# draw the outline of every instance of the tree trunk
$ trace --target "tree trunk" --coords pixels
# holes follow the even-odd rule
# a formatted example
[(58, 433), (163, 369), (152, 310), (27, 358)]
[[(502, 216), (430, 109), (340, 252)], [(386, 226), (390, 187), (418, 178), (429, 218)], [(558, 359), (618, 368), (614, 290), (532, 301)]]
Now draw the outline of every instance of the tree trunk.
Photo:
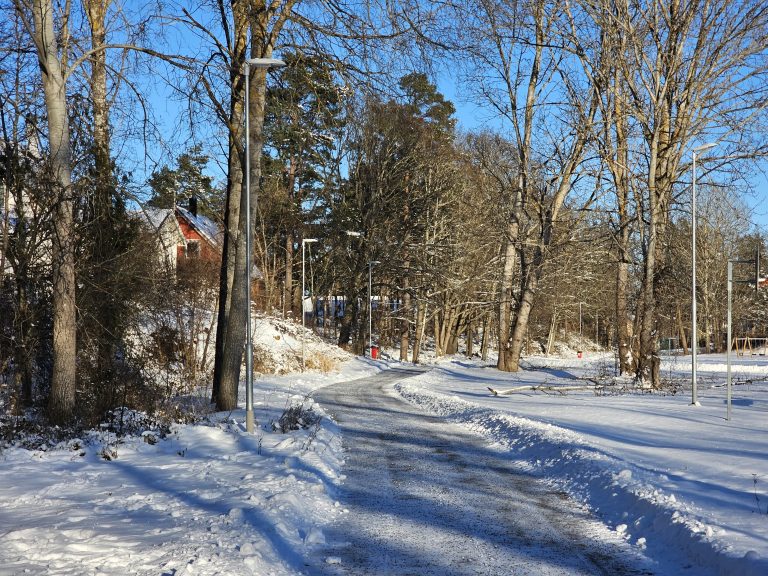
[(6, 185), (6, 180), (10, 182), (10, 156), (8, 142), (7, 138), (4, 138), (6, 149), (6, 162), (4, 180), (2, 184), (3, 193), (2, 236), (0, 243), (0, 289), (4, 285), (5, 279), (6, 258), (9, 242), (9, 223), (10, 219), (9, 208), (10, 186)]
[(654, 185), (649, 192), (650, 200), (650, 216), (647, 251), (645, 258), (644, 276), (642, 287), (642, 315), (640, 323), (640, 336), (637, 372), (637, 376), (642, 382), (655, 388), (659, 386), (658, 371), (660, 361), (655, 328), (656, 320), (656, 282), (657, 258), (659, 247), (659, 232), (658, 219), (661, 215)]
[(514, 222), (508, 226), (507, 238), (505, 248), (503, 270), (500, 288), (500, 297), (498, 317), (498, 356), (497, 369), (504, 371), (510, 371), (511, 362), (510, 355), (512, 301), (513, 303), (513, 284), (514, 274), (517, 263), (516, 243), (519, 231), (518, 223)]
[(446, 321), (443, 326), (444, 344), (444, 348), (447, 355), (453, 355), (457, 353), (459, 348), (458, 341), (461, 323), (461, 315), (458, 311), (456, 306), (450, 308), (451, 312), (447, 316)]
[(466, 326), (466, 356), (470, 358), (474, 355), (474, 327), (473, 322), (469, 321)]
[(680, 340), (681, 345), (683, 349), (683, 354), (688, 356), (688, 344), (684, 325), (683, 324), (681, 308), (678, 302), (676, 313), (678, 329)]
[[(632, 324), (630, 320), (628, 302), (630, 285), (629, 280), (630, 252), (630, 196), (629, 131), (627, 111), (627, 95), (618, 66), (613, 65), (611, 70), (610, 79), (610, 90), (604, 93), (609, 100), (606, 107), (609, 118), (604, 127), (604, 142), (610, 153), (606, 155), (616, 193), (618, 224), (618, 230), (616, 235), (617, 247), (616, 298), (616, 324), (620, 374), (635, 373), (636, 361), (632, 352)], [(617, 45), (615, 50), (619, 54), (625, 54), (625, 37), (620, 36), (616, 39)], [(612, 146), (612, 131), (615, 141)]]
[(488, 350), (489, 346), (489, 334), (490, 314), (486, 313), (485, 312), (483, 320), (483, 329), (481, 349), (481, 358), (483, 361), (487, 361)]
[(48, 410), (51, 420), (55, 423), (65, 423), (73, 417), (76, 401), (76, 325), (73, 199), (71, 185), (71, 167), (72, 159), (69, 127), (66, 104), (66, 90), (61, 63), (58, 58), (59, 49), (54, 31), (53, 20), (54, 9), (51, 0), (33, 0), (34, 27), (33, 36), (41, 70), (48, 124), (48, 132), (50, 151), (50, 166), (54, 182), (53, 203), (54, 207), (52, 248), (53, 296), (53, 368)]
[(509, 354), (507, 364), (508, 371), (515, 372), (519, 371), (520, 360), (524, 339), (527, 329), (531, 311), (532, 311), (535, 291), (538, 284), (538, 279), (534, 272), (528, 284), (524, 289), (519, 308), (518, 309), (511, 338)]
[[(286, 235), (284, 250), (285, 250), (285, 269), (283, 289), (283, 318), (289, 315), (293, 316), (294, 304), (293, 281), (293, 257), (294, 237), (290, 230)], [(303, 298), (302, 294), (299, 298)], [(303, 314), (303, 306), (302, 311)]]
[(632, 335), (632, 324), (629, 319), (628, 308), (629, 270), (629, 263), (625, 261), (620, 257), (617, 267), (616, 302), (616, 315), (619, 362), (619, 370), (620, 374), (634, 373), (634, 360), (631, 347)]
[[(362, 352), (362, 349), (356, 349), (360, 340), (354, 332), (355, 328), (358, 324), (358, 320), (360, 315), (358, 294), (353, 287), (346, 295), (344, 309), (344, 313), (341, 319), (339, 331), (338, 346), (348, 349), (350, 342), (354, 342), (353, 351), (358, 354)], [(352, 286), (359, 285), (357, 276), (352, 279)]]
[(409, 315), (411, 312), (411, 296), (409, 290), (409, 264), (407, 261), (404, 266), (403, 287), (402, 295), (403, 305), (401, 310), (400, 331), (400, 361), (408, 362), (408, 356), (410, 337), (409, 339), (410, 327)]
[(416, 365), (419, 361), (420, 351), (423, 340), (426, 322), (426, 315), (427, 301), (425, 297), (419, 300), (417, 308), (415, 331), (412, 358), (412, 362)]
[(30, 283), (24, 274), (21, 278), (17, 278), (18, 330), (18, 339), (14, 347), (14, 361), (17, 367), (17, 384), (20, 384), (22, 406), (31, 406), (33, 402), (32, 357), (32, 351), (34, 347), (31, 342), (29, 315), (29, 303), (26, 286)]
[[(237, 343), (237, 339), (242, 337), (244, 326), (237, 332), (235, 325), (244, 324), (244, 317), (237, 315), (237, 308), (233, 309), (233, 301), (245, 298), (245, 286), (235, 284), (235, 272), (241, 256), (244, 262), (244, 215), (240, 214), (243, 201), (244, 154), (243, 143), (243, 116), (245, 96), (245, 86), (241, 71), (246, 54), (246, 46), (248, 23), (244, 7), (238, 4), (239, 10), (233, 6), (234, 28), (234, 60), (230, 74), (231, 88), (229, 122), (227, 192), (224, 225), (224, 237), (219, 287), (219, 304), (216, 337), (212, 399), (220, 410), (230, 410), (236, 405), (237, 387), (244, 342)], [(241, 303), (240, 308), (241, 315), (244, 310)]]
[(85, 4), (91, 35), (91, 48), (96, 51), (90, 57), (91, 67), (90, 84), (93, 113), (94, 191), (93, 212), (90, 216), (90, 240), (92, 244), (91, 263), (94, 289), (98, 291), (94, 300), (96, 323), (94, 338), (97, 346), (97, 380), (110, 388), (104, 392), (109, 392), (115, 376), (114, 365), (122, 324), (118, 292), (119, 272), (117, 260), (119, 250), (115, 218), (113, 212), (113, 195), (115, 187), (112, 174), (111, 149), (109, 130), (109, 104), (107, 94), (106, 36), (105, 21), (111, 0), (87, 0)]

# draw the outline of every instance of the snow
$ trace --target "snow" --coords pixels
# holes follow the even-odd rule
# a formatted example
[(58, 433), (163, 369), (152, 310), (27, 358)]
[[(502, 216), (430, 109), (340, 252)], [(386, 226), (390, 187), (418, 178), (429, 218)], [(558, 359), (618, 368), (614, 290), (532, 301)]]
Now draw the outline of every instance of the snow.
[[(646, 550), (654, 558), (673, 557), (710, 568), (713, 574), (768, 574), (768, 434), (765, 421), (768, 414), (768, 362), (760, 356), (733, 357), (732, 374), (739, 385), (734, 386), (732, 420), (726, 421), (725, 355), (699, 355), (698, 406), (691, 406), (690, 384), (675, 394), (622, 393), (605, 389), (600, 395), (590, 390), (557, 393), (557, 387), (591, 384), (580, 378), (605, 372), (613, 357), (592, 353), (579, 360), (574, 352), (570, 358), (540, 357), (528, 359), (527, 370), (508, 375), (477, 362), (456, 359), (441, 362), (428, 374), (405, 381), (397, 386), (402, 395), (425, 409), (464, 424), (509, 449), (511, 457), (533, 473), (548, 480), (586, 506), (628, 541)], [(690, 357), (668, 357), (662, 365), (665, 379), (690, 382)], [(502, 390), (524, 385), (547, 386), (543, 389), (493, 397), (487, 388)]]
[[(324, 543), (324, 526), (346, 512), (332, 496), (341, 479), (341, 439), (334, 423), (324, 418), (319, 426), (282, 433), (273, 429), (286, 407), (299, 403), (309, 410), (315, 404), (306, 395), (314, 389), (336, 381), (354, 379), (378, 372), (384, 367), (349, 355), (307, 334), (307, 359), (325, 354), (334, 371), (261, 376), (254, 383), (254, 412), (259, 427), (253, 436), (244, 431), (244, 388), (240, 392), (240, 410), (210, 415), (207, 423), (174, 425), (165, 438), (159, 429), (117, 439), (114, 433), (98, 432), (78, 440), (31, 449), (16, 447), (0, 449), (0, 576), (33, 575), (242, 575), (295, 574), (302, 571), (304, 554)], [(297, 330), (288, 323), (257, 319), (259, 339), (280, 341), (286, 348), (277, 352), (273, 366), (279, 371), (296, 364)]]
[[(7, 447), (0, 454), (0, 576), (23, 574), (90, 575), (297, 574), (305, 571), (305, 559), (325, 545), (327, 525), (349, 513), (336, 500), (344, 479), (340, 432), (329, 418), (307, 428), (284, 433), (272, 429), (287, 406), (300, 403), (322, 413), (307, 394), (329, 383), (365, 377), (396, 363), (349, 357), (312, 336), (305, 339), (305, 359), (330, 371), (300, 370), (296, 357), (301, 345), (298, 331), (285, 324), (276, 330), (256, 329), (263, 374), (256, 379), (254, 396), (257, 434), (244, 432), (244, 389), (238, 411), (211, 414), (206, 423), (174, 425), (166, 436), (156, 429), (118, 439), (112, 432), (95, 433), (76, 441), (30, 449)], [(499, 390), (525, 385), (556, 387), (590, 384), (580, 377), (611, 373), (614, 359), (590, 350), (580, 359), (564, 350), (564, 357), (528, 358), (520, 373), (504, 374), (478, 361), (455, 357), (438, 361), (430, 372), (398, 383), (397, 390), (409, 401), (484, 435), (521, 467), (570, 494), (625, 540), (660, 561), (659, 566), (690, 565), (692, 574), (768, 574), (768, 366), (764, 357), (734, 357), (733, 419), (726, 421), (723, 355), (699, 355), (699, 406), (690, 406), (690, 358), (670, 357), (663, 360), (663, 377), (681, 382), (676, 394), (575, 391), (528, 391), (493, 397), (487, 387)], [(331, 566), (342, 560), (330, 555), (321, 560)], [(271, 346), (285, 348), (269, 360)]]
[(193, 215), (193, 213), (186, 208), (177, 205), (176, 209), (200, 234), (204, 236), (209, 243), (214, 246), (218, 246), (222, 243), (221, 238), (222, 234), (217, 224), (202, 214)]

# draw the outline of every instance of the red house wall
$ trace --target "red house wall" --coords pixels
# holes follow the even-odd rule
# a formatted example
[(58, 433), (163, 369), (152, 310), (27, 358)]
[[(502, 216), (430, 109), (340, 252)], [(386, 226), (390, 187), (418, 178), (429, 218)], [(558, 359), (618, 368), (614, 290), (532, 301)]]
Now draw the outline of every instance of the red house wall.
[[(218, 251), (210, 245), (208, 241), (193, 228), (189, 224), (184, 218), (179, 218), (179, 225), (183, 235), (188, 240), (198, 240), (200, 247), (200, 259), (208, 261), (214, 261), (220, 259), (220, 255)], [(183, 246), (177, 246), (177, 255), (180, 261), (188, 257)]]

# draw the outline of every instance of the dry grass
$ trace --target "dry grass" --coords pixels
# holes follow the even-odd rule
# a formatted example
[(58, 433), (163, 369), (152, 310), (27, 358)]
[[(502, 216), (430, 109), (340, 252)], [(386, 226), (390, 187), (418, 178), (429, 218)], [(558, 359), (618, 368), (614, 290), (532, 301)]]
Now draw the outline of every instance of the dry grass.
[(338, 360), (337, 358), (333, 358), (323, 354), (315, 353), (316, 354), (311, 354), (306, 357), (306, 366), (308, 369), (315, 370), (325, 373), (331, 372), (337, 370)]

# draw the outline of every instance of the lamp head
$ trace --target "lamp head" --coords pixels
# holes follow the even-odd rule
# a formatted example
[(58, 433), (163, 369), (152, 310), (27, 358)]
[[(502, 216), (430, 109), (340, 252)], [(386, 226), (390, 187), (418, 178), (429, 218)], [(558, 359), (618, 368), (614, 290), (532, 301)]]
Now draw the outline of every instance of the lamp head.
[(264, 68), (266, 69), (286, 66), (285, 62), (279, 59), (271, 58), (252, 58), (245, 61), (245, 65), (256, 68)]
[(698, 153), (702, 151), (710, 149), (715, 147), (717, 144), (716, 142), (712, 142), (710, 143), (704, 144), (700, 146), (693, 148), (693, 153)]

